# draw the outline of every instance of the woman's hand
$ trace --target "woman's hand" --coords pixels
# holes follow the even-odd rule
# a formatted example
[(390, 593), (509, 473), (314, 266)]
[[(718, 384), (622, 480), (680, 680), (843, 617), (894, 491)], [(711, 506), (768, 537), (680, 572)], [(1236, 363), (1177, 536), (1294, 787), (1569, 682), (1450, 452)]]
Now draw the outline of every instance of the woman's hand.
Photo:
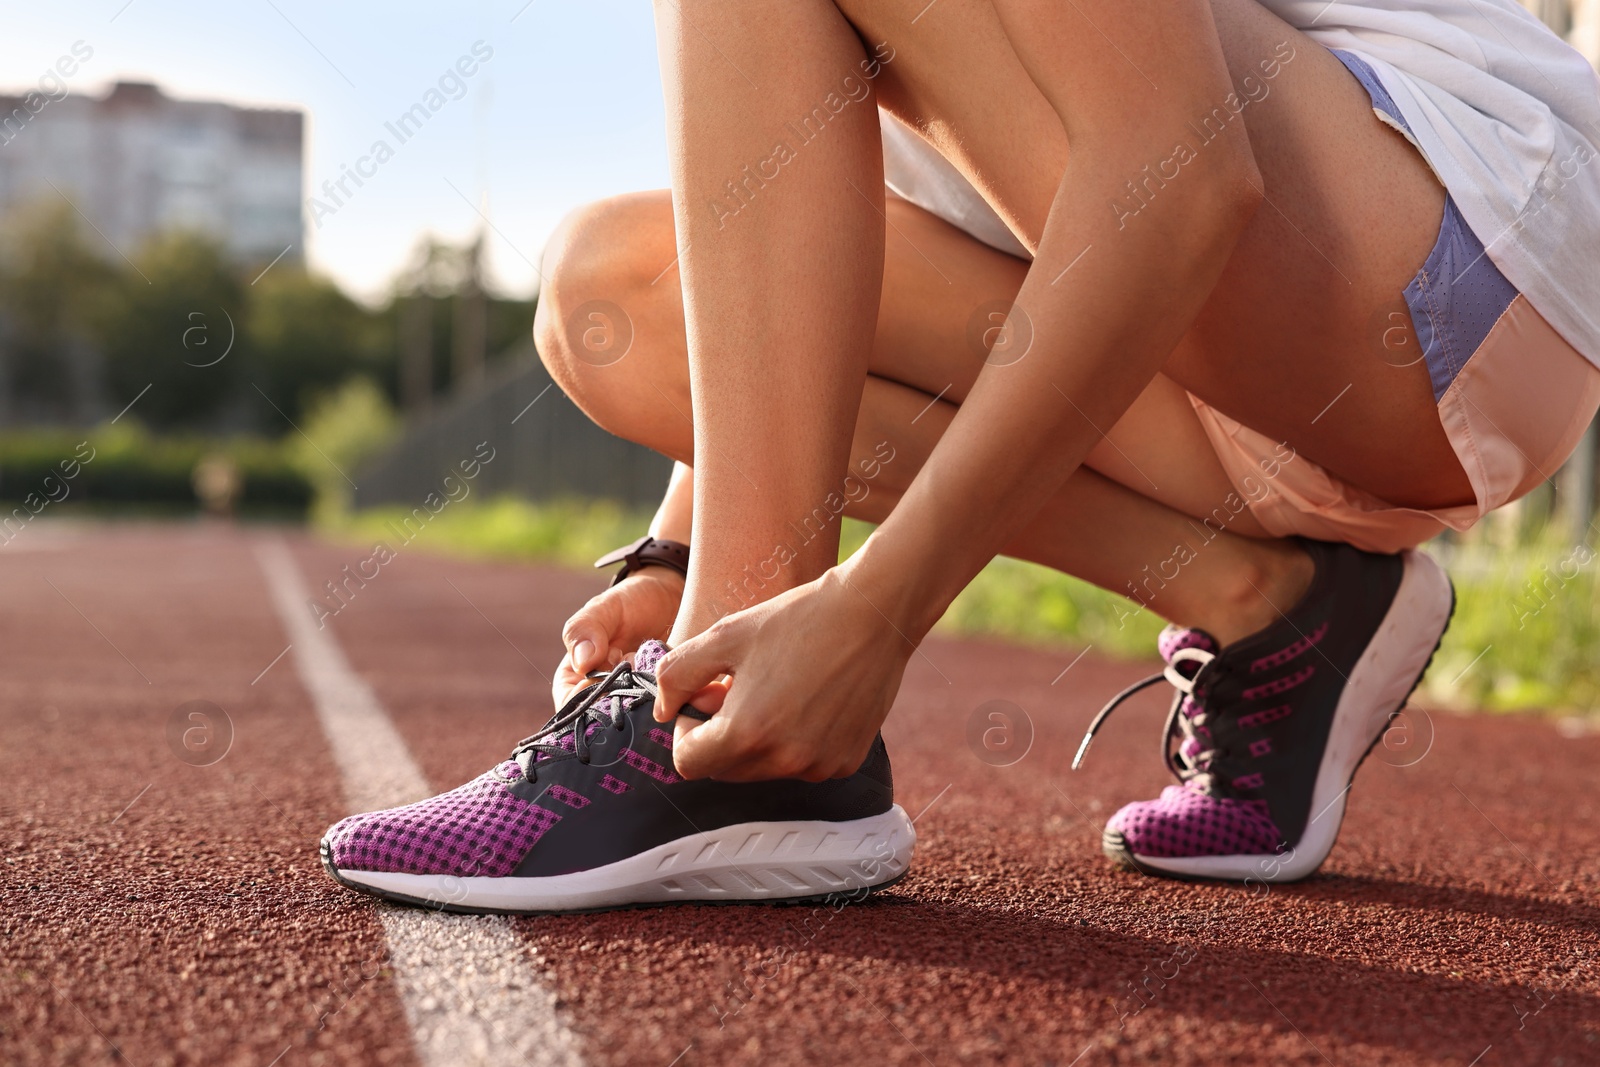
[(557, 709), (583, 684), (588, 670), (612, 667), (650, 638), (665, 639), (673, 623), (684, 591), (684, 578), (670, 568), (648, 565), (589, 600), (565, 625), (562, 638), (567, 651), (552, 682), (552, 693)]
[[(673, 749), (675, 766), (682, 777), (742, 781), (794, 778), (816, 781), (846, 776), (858, 770), (889, 711), (913, 647), (850, 582), (846, 566), (832, 568), (819, 579), (727, 617), (668, 652), (657, 672), (662, 693), (654, 711), (657, 721), (669, 722), (683, 704), (720, 707), (707, 722), (679, 717)], [(716, 680), (724, 674), (733, 676), (724, 697)]]

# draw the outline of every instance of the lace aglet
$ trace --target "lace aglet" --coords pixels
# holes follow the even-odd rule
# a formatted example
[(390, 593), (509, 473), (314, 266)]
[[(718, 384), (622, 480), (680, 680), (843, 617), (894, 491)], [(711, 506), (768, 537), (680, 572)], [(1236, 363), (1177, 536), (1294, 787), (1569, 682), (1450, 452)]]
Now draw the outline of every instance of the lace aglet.
[(1085, 754), (1093, 739), (1093, 732), (1088, 732), (1082, 740), (1071, 765), (1071, 770), (1076, 771), (1080, 766)]

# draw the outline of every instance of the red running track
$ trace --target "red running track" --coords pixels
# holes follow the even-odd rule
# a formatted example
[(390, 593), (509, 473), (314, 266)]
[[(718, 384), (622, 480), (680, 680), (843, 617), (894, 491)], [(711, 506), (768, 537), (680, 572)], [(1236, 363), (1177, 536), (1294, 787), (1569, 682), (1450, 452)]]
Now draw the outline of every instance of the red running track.
[[(511, 921), (529, 980), (546, 984), (588, 1064), (1147, 1064), (1600, 1064), (1600, 820), (1593, 794), (1600, 737), (1563, 738), (1545, 719), (1416, 712), (1358, 775), (1342, 839), (1318, 878), (1268, 890), (1152, 881), (1108, 867), (1097, 847), (1101, 822), (1124, 801), (1153, 795), (1165, 783), (1156, 748), (1163, 698), (1143, 699), (1103, 731), (1083, 772), (1065, 770), (1085, 724), (1102, 701), (1146, 668), (1076, 654), (936, 639), (914, 660), (887, 732), (902, 804), (921, 817), (913, 874), (890, 893), (839, 912), (770, 906), (687, 908)], [(0, 1064), (416, 1064), (402, 993), (386, 964), (379, 904), (331, 884), (314, 856), (319, 833), (344, 812), (339, 776), (291, 660), (251, 545), (271, 531), (157, 526), (33, 527), (0, 551), (0, 819), (5, 861), (0, 874)], [(548, 569), (442, 560), (411, 547), (328, 624), (356, 670), (372, 684), (432, 786), (447, 789), (488, 768), (550, 711), (545, 681), (563, 619), (603, 579)], [(190, 700), (213, 701), (232, 723), (232, 746), (214, 764), (191, 766), (168, 739), (175, 710)], [(1033, 724), (1033, 745), (1010, 767), (982, 762), (966, 739), (977, 708), (1000, 699)], [(289, 536), (301, 574), (316, 587), (367, 553)]]

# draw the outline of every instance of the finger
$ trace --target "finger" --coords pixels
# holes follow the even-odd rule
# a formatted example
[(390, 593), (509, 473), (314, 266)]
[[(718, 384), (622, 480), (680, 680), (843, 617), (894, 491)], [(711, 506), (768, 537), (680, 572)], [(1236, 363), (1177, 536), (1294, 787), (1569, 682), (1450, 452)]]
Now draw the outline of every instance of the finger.
[(734, 673), (734, 661), (742, 650), (744, 628), (736, 623), (718, 622), (700, 634), (686, 640), (668, 652), (657, 668), (657, 680), (660, 692), (658, 704), (666, 718), (676, 715), (681, 707), (692, 700), (696, 694), (710, 686), (720, 675)]
[(732, 684), (732, 678), (727, 675), (719, 675), (714, 681), (699, 690), (691, 697), (690, 702), (695, 709), (708, 714), (713, 714), (719, 711), (725, 703)]
[(586, 680), (586, 675), (573, 669), (570, 655), (564, 655), (552, 680), (552, 694), (556, 708), (562, 707), (571, 697), (574, 691)]
[[(692, 694), (685, 704), (703, 713), (712, 714), (720, 710), (726, 699), (731, 683), (729, 676), (721, 675), (715, 681)], [(679, 713), (682, 709), (670, 713), (658, 702), (653, 711), (655, 721), (664, 723), (672, 721), (676, 717), (680, 721), (699, 721)]]
[(682, 778), (693, 780), (716, 776), (733, 766), (747, 761), (736, 717), (729, 715), (719, 715), (703, 721), (680, 717), (672, 750), (675, 767)]
[[(672, 750), (675, 766), (677, 762), (677, 757), (686, 739), (690, 734), (706, 724), (708, 720), (704, 720), (686, 715), (680, 715), (674, 720), (661, 719), (658, 712), (658, 721), (672, 721), (674, 730)], [(680, 777), (682, 772), (680, 767)]]
[(617, 612), (613, 599), (603, 595), (587, 604), (569, 619), (563, 631), (563, 640), (575, 672), (581, 675), (599, 665), (605, 652), (611, 648), (611, 635), (617, 627)]

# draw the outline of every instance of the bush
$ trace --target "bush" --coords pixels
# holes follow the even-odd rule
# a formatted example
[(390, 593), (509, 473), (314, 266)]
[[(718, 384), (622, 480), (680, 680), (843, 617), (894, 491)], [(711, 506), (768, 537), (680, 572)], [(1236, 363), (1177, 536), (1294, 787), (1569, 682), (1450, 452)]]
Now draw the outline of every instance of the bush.
[(370, 378), (358, 377), (311, 399), (299, 433), (292, 432), (284, 441), (284, 448), (296, 471), (316, 489), (315, 516), (326, 524), (336, 526), (349, 505), (351, 487), (348, 476), (361, 462), (385, 448), (400, 432), (400, 421), (384, 392)]
[(1456, 613), (1425, 684), (1426, 695), (1436, 702), (1457, 706), (1511, 709), (1528, 707), (1590, 709), (1600, 706), (1600, 602), (1597, 598), (1596, 551), (1586, 543), (1575, 543), (1553, 528), (1533, 533), (1513, 548), (1477, 541), (1461, 546), (1436, 545), (1429, 548), (1449, 569), (1457, 591)]
[[(277, 444), (254, 438), (153, 437), (127, 419), (120, 423), (88, 430), (58, 430), (19, 432), (0, 435), (0, 498), (10, 511), (32, 493), (56, 498), (56, 503), (95, 507), (191, 510), (198, 505), (192, 481), (195, 468), (205, 457), (222, 455), (235, 464), (242, 479), (241, 510), (302, 515), (311, 502), (312, 488)], [(64, 480), (62, 463), (77, 460), (77, 476)]]

